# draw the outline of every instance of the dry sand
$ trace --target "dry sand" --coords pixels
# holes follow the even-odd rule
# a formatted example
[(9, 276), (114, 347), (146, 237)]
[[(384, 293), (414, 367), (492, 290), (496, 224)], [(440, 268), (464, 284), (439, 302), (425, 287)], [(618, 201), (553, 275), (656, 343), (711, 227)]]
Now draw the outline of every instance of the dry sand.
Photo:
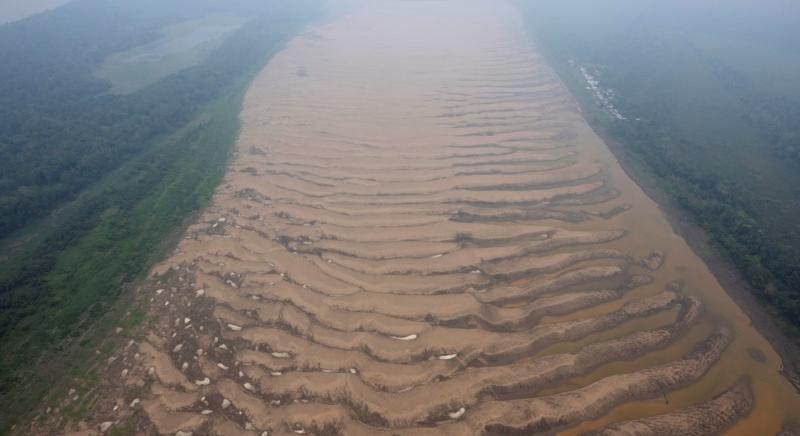
[(778, 374), (778, 357), (681, 238), (674, 234), (661, 212), (623, 172), (601, 140), (591, 131), (568, 92), (526, 35), (512, 6), (494, 0), (454, 2), (369, 1), (351, 14), (312, 29), (295, 39), (262, 70), (247, 93), (237, 151), (213, 202), (141, 292), (150, 299), (157, 322), (146, 339), (122, 352), (117, 364), (130, 369), (123, 390), (109, 388), (116, 411), (99, 401), (89, 431), (104, 422), (129, 423), (142, 432), (213, 434), (453, 434), (564, 432), (699, 434), (727, 429), (735, 435), (775, 434), (800, 406), (799, 398)]

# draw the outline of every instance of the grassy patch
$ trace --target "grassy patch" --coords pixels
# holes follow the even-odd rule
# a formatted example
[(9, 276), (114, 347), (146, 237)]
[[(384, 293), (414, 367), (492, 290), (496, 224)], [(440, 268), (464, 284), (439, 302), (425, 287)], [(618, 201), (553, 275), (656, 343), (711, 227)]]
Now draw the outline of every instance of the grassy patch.
[[(71, 166), (77, 178), (89, 184), (77, 194), (41, 204), (43, 210), (58, 205), (52, 214), (26, 213), (24, 223), (43, 216), (39, 221), (6, 238), (0, 250), (0, 357), (0, 435), (21, 418), (26, 420), (39, 403), (54, 404), (72, 388), (90, 394), (97, 381), (96, 367), (130, 335), (149, 323), (145, 308), (135, 305), (130, 292), (159, 258), (175, 244), (185, 224), (208, 201), (222, 177), (239, 128), (238, 116), (246, 86), (267, 60), (314, 15), (316, 1), (291, 3), (242, 0), (236, 7), (251, 11), (253, 18), (226, 36), (202, 63), (185, 68), (127, 96), (93, 95), (82, 101), (88, 108), (95, 101), (101, 105), (87, 112), (53, 110), (50, 117), (70, 139), (65, 143), (49, 142), (43, 152), (29, 136), (5, 135), (4, 127), (21, 125), (0, 122), (0, 156), (10, 150), (3, 141), (18, 142), (29, 158), (28, 170), (53, 159)], [(53, 14), (64, 23), (75, 14), (88, 21), (98, 12), (78, 2), (73, 8)], [(63, 415), (79, 420), (92, 408), (91, 400), (76, 402)], [(24, 180), (27, 170), (5, 161), (4, 165), (20, 174), (4, 174), (3, 182)], [(79, 171), (67, 160), (71, 156), (94, 163)], [(64, 184), (45, 178), (36, 192), (33, 198), (51, 191), (49, 183)], [(62, 89), (55, 85), (33, 97), (55, 98)], [(90, 143), (90, 154), (70, 148), (73, 141)], [(16, 196), (0, 196), (8, 210), (14, 210)], [(97, 156), (117, 156), (113, 166)], [(68, 46), (75, 50), (93, 50), (74, 42)], [(128, 151), (120, 150), (116, 138), (130, 146)], [(144, 16), (142, 21), (153, 20), (154, 26), (164, 20)], [(70, 127), (72, 116), (85, 126)], [(31, 29), (4, 29), (9, 35)], [(52, 150), (67, 157), (60, 159), (47, 151)], [(205, 2), (203, 7), (216, 7), (217, 2)], [(34, 134), (36, 126), (21, 126)]]

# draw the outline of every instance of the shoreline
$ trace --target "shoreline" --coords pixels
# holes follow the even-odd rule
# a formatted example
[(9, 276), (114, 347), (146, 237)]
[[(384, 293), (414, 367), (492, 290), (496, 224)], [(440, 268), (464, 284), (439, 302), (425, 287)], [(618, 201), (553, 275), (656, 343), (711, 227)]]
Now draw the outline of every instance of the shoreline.
[(630, 161), (629, 155), (623, 144), (612, 138), (602, 129), (587, 121), (592, 129), (604, 142), (628, 177), (636, 183), (649, 198), (655, 202), (663, 213), (675, 233), (685, 240), (690, 249), (704, 262), (725, 291), (750, 319), (750, 323), (773, 347), (782, 361), (781, 375), (793, 386), (796, 392), (800, 395), (800, 343), (791, 339), (778, 324), (772, 320), (774, 314), (758, 300), (751, 285), (744, 280), (736, 267), (711, 243), (711, 239), (705, 230), (696, 223), (658, 186), (654, 186), (653, 181), (645, 179), (640, 172), (644, 171)]
[(769, 342), (781, 360), (781, 368), (779, 372), (792, 386), (796, 393), (800, 395), (800, 337), (794, 339), (779, 325), (773, 320), (775, 316), (768, 307), (760, 301), (753, 288), (741, 275), (739, 271), (712, 242), (709, 234), (662, 189), (653, 175), (641, 164), (636, 163), (622, 143), (609, 135), (604, 127), (600, 126), (584, 108), (583, 100), (573, 88), (574, 84), (564, 66), (546, 47), (539, 42), (538, 37), (532, 29), (525, 25), (529, 40), (540, 49), (558, 77), (569, 93), (573, 102), (590, 128), (604, 143), (624, 172), (657, 206), (671, 227), (674, 233), (684, 240), (692, 252), (701, 259), (726, 293), (744, 313), (748, 318), (752, 327)]
[[(497, 5), (486, 2), (465, 8), (466, 17), (454, 17), (446, 4), (409, 36), (407, 23), (423, 15), (430, 5), (370, 5), (358, 14), (295, 38), (262, 69), (248, 89), (240, 114), (241, 128), (234, 153), (211, 200), (134, 295), (151, 305), (142, 332), (105, 362), (96, 395), (81, 422), (64, 422), (58, 413), (44, 412), (76, 430), (118, 428), (158, 434), (318, 433), (373, 434), (379, 430), (416, 435), (557, 431), (579, 434), (627, 421), (684, 414), (742, 380), (753, 380), (753, 399), (744, 411), (729, 413), (718, 404), (708, 411), (735, 421), (733, 434), (776, 434), (795, 418), (796, 394), (776, 373), (784, 357), (771, 352), (777, 346), (751, 329), (750, 312), (745, 313), (683, 236), (648, 186), (634, 180), (635, 158), (627, 168), (609, 142), (576, 112), (574, 96), (536, 51), (510, 44), (507, 19), (489, 19)], [(575, 212), (591, 218), (578, 222), (534, 216), (552, 202), (552, 212)], [(696, 296), (671, 288), (675, 276), (695, 284)], [(465, 45), (476, 21), (486, 30), (477, 44)], [(709, 431), (710, 419), (701, 415), (696, 430)], [(455, 81), (450, 73), (454, 68), (469, 73)], [(631, 211), (604, 219), (607, 210)], [(497, 65), (496, 58), (511, 59), (513, 66)], [(532, 85), (528, 76), (539, 72), (542, 80)], [(665, 432), (681, 433), (673, 420)], [(718, 326), (717, 315), (731, 322)]]

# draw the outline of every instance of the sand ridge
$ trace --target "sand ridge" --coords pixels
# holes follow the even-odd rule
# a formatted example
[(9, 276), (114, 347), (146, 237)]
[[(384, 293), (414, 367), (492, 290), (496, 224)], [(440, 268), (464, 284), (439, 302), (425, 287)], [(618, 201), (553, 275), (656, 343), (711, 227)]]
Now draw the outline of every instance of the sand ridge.
[[(736, 361), (743, 346), (767, 347), (728, 307), (725, 295), (671, 232), (654, 205), (642, 197), (589, 128), (568, 92), (522, 29), (514, 8), (504, 2), (470, 0), (463, 2), (366, 1), (351, 14), (315, 27), (293, 41), (260, 72), (247, 93), (236, 154), (212, 202), (168, 259), (154, 269), (152, 283), (142, 288), (159, 320), (148, 338), (132, 348), (130, 377), (149, 381), (141, 404), (113, 410), (145, 432), (188, 434), (515, 434), (597, 431), (603, 434), (691, 432), (753, 429), (748, 416), (764, 417), (758, 402), (771, 400), (750, 380), (771, 370)], [(774, 429), (784, 416), (775, 411), (763, 425)], [(706, 412), (714, 419), (700, 423)]]

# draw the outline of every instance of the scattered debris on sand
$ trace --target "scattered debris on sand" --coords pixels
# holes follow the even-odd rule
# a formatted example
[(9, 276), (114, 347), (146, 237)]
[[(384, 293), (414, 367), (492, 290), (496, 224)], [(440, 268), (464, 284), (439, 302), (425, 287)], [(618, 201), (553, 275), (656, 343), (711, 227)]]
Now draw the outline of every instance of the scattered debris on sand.
[[(626, 179), (586, 124), (565, 87), (516, 23), (515, 10), (505, 3), (477, 0), (464, 3), (455, 15), (446, 2), (367, 2), (356, 11), (292, 40), (255, 79), (246, 96), (238, 145), (223, 184), (171, 255), (155, 268), (136, 294), (148, 306), (148, 322), (129, 345), (101, 363), (106, 372), (87, 419), (69, 430), (99, 432), (133, 429), (136, 434), (380, 434), (447, 435), (555, 432), (590, 423), (602, 434), (704, 434), (724, 431), (759, 406), (746, 379), (734, 386), (692, 388), (721, 361), (745, 375), (751, 372), (731, 359), (765, 367), (771, 356), (766, 346), (746, 342), (742, 330), (716, 311), (691, 260), (682, 255), (666, 223), (651, 223), (656, 209), (623, 186)], [(665, 396), (684, 388), (694, 403), (625, 422), (612, 422), (607, 413), (622, 404)], [(85, 394), (72, 389), (68, 402)]]

